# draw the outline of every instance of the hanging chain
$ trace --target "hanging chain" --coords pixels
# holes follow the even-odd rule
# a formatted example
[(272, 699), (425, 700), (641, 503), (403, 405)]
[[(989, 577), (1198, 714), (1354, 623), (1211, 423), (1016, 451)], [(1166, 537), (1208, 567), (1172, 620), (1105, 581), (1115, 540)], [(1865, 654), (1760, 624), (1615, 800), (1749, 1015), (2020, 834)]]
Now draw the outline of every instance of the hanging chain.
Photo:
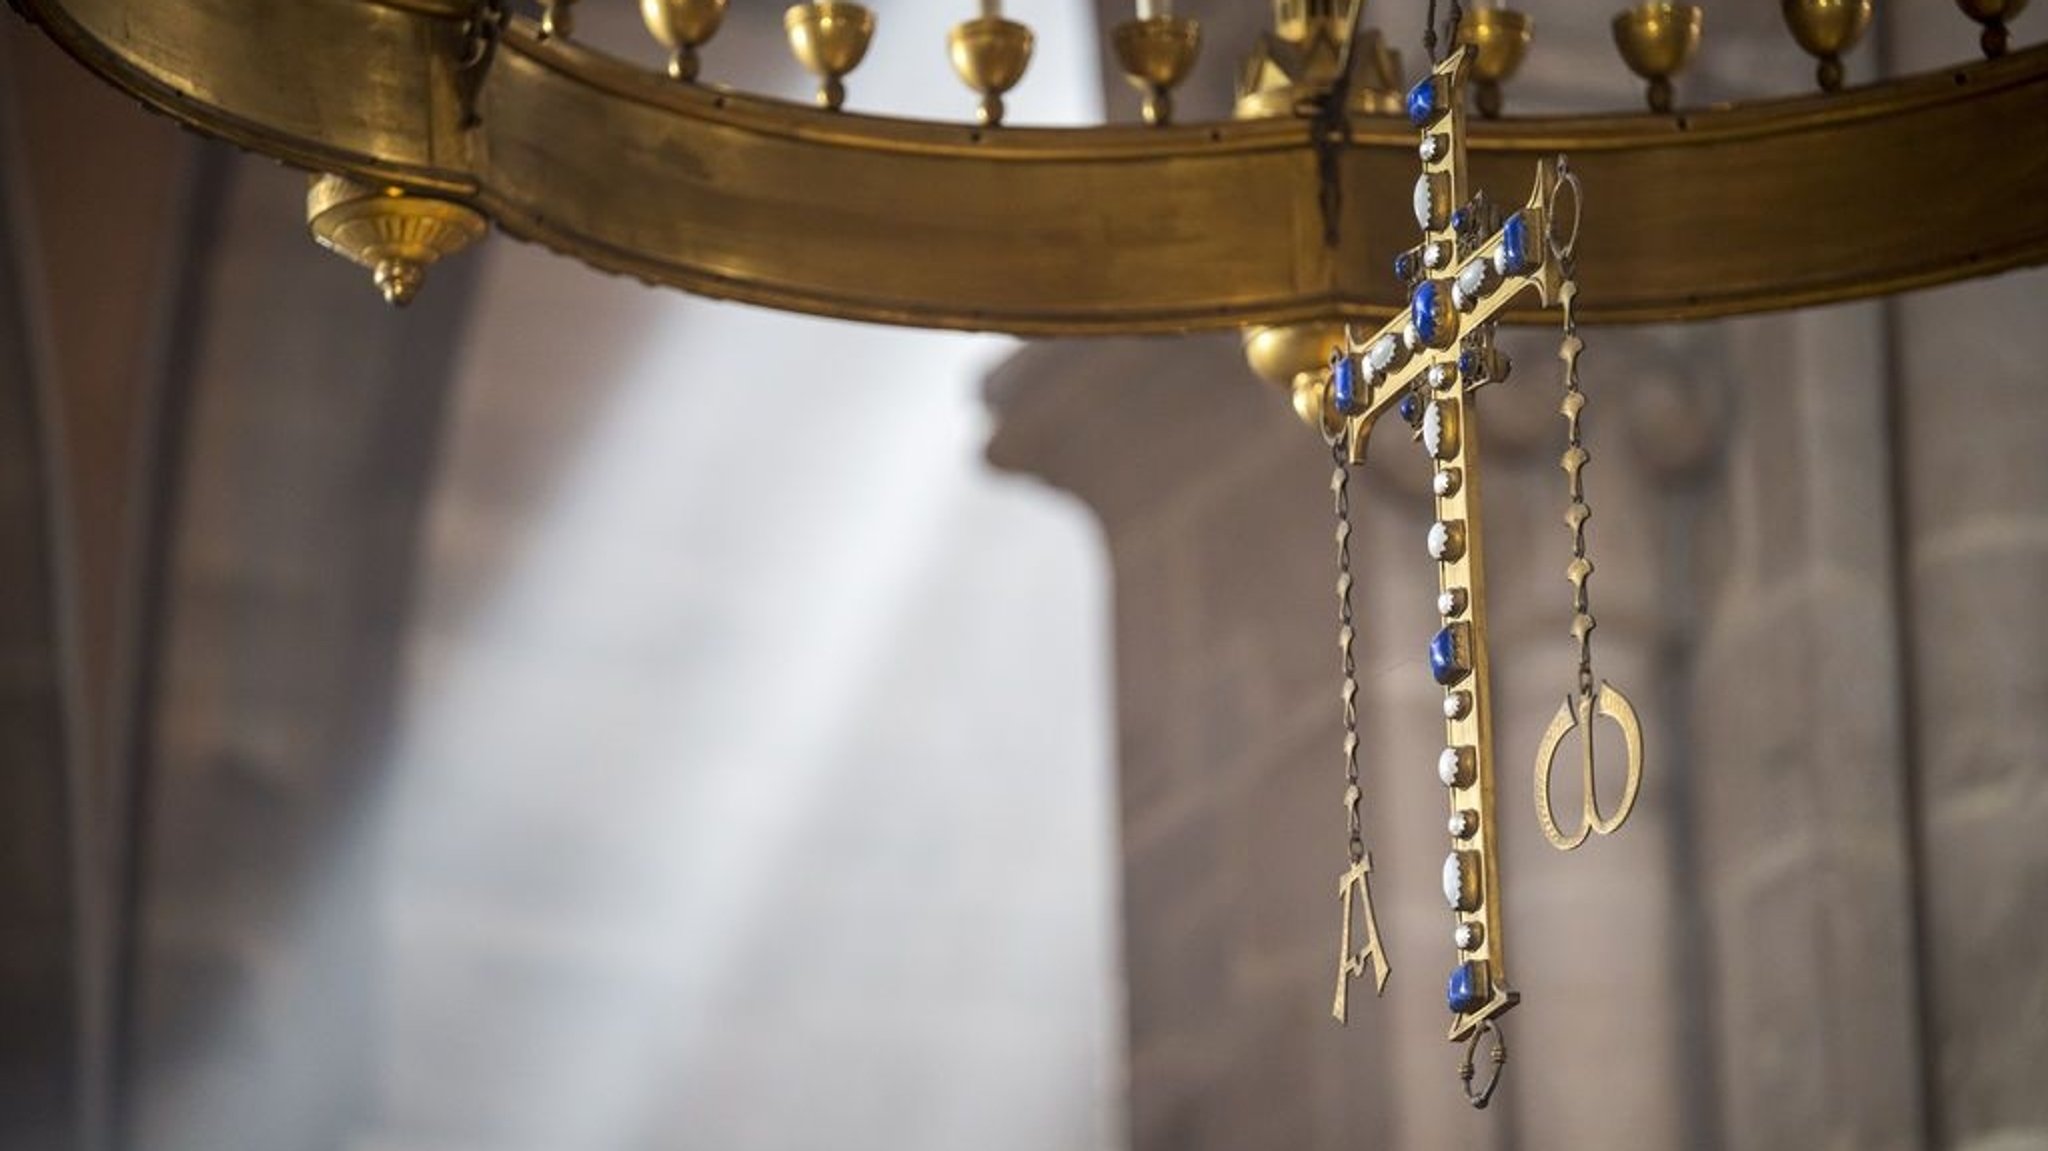
[[(1442, 60), (1438, 50), (1437, 13), (1436, 0), (1428, 0), (1426, 22), (1423, 37), (1425, 52), (1433, 66)], [(1457, 50), (1458, 31), (1462, 23), (1463, 11), (1461, 0), (1451, 0), (1447, 25), (1451, 50)]]
[(1559, 409), (1567, 424), (1567, 448), (1559, 463), (1567, 475), (1569, 505), (1564, 518), (1572, 534), (1572, 558), (1566, 574), (1573, 587), (1573, 617), (1570, 630), (1577, 644), (1579, 692), (1583, 714), (1590, 715), (1589, 707), (1595, 688), (1590, 638), (1597, 622), (1591, 612), (1589, 580), (1594, 568), (1587, 554), (1586, 525), (1592, 514), (1585, 497), (1584, 472), (1591, 458), (1583, 443), (1582, 417), (1587, 401), (1580, 384), (1578, 362), (1584, 343), (1577, 334), (1576, 303), (1577, 288), (1571, 252), (1566, 248), (1561, 250), (1563, 333), (1559, 354), (1564, 366), (1564, 395)]
[(1356, 865), (1366, 857), (1362, 835), (1360, 775), (1358, 761), (1359, 736), (1358, 731), (1356, 662), (1354, 653), (1355, 631), (1352, 600), (1353, 581), (1350, 544), (1351, 526), (1348, 491), (1350, 474), (1347, 445), (1341, 435), (1331, 445), (1333, 468), (1331, 486), (1336, 527), (1334, 536), (1337, 565), (1338, 641), (1341, 659), (1341, 691), (1346, 789), (1345, 799), (1348, 827), (1349, 862)]

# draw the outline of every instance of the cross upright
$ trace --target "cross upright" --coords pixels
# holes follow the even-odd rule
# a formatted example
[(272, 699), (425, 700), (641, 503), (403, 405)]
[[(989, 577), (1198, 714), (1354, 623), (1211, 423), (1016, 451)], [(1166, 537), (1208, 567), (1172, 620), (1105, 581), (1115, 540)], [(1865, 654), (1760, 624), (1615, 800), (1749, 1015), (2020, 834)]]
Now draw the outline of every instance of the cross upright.
[(1409, 306), (1366, 341), (1351, 339), (1333, 357), (1325, 393), (1325, 419), (1353, 464), (1363, 462), (1365, 441), (1380, 414), (1393, 407), (1419, 428), (1434, 469), (1435, 519), (1426, 542), (1439, 574), (1441, 628), (1430, 645), (1431, 674), (1444, 689), (1446, 737), (1438, 768), (1449, 801), (1451, 846), (1442, 874), (1445, 897), (1454, 915), (1453, 942), (1458, 956), (1446, 986), (1453, 1042), (1469, 1040), (1519, 1000), (1507, 979), (1496, 838), (1495, 783), (1480, 520), (1480, 474), (1473, 390), (1504, 374), (1504, 361), (1492, 350), (1492, 326), (1508, 303), (1531, 291), (1549, 308), (1570, 288), (1550, 236), (1558, 178), (1549, 161), (1538, 162), (1535, 187), (1525, 205), (1501, 221), (1467, 185), (1464, 97), (1466, 53), (1455, 51), (1406, 95), (1406, 113), (1419, 132), (1422, 172), (1414, 189), (1414, 209), (1425, 238), (1397, 262), (1396, 273), (1410, 287)]

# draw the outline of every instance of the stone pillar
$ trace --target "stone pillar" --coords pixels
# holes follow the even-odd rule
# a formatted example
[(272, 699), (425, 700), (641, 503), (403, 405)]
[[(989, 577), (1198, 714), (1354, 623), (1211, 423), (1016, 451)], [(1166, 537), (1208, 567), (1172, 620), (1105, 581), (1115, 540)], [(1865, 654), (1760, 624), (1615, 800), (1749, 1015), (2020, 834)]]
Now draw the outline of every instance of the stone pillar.
[(1078, 493), (1102, 516), (1114, 563), (1119, 749), (1134, 1146), (1141, 1148), (1335, 1148), (1382, 1142), (1391, 1131), (1388, 1006), (1364, 996), (1347, 1031), (1328, 1020), (1336, 953), (1336, 881), (1344, 865), (1343, 779), (1338, 749), (1327, 458), (1279, 398), (1245, 379), (1232, 337), (1037, 345), (1006, 365), (995, 382), (1001, 421), (989, 453), (998, 466), (1031, 472)]
[(1691, 803), (1709, 925), (1710, 985), (1723, 1135), (1731, 1146), (1918, 1147), (1922, 1134), (1913, 955), (1907, 759), (1901, 719), (1901, 642), (1895, 581), (1881, 308), (1860, 306), (1723, 324), (1721, 339), (1703, 332), (1689, 340), (1685, 372), (1723, 377), (1731, 387), (1729, 448), (1716, 483), (1692, 516), (1689, 564), (1697, 623), (1691, 661)]
[[(2038, 1087), (2048, 1056), (2048, 967), (2037, 958), (2048, 945), (2048, 855), (2040, 831), (2048, 817), (2048, 624), (2031, 605), (2048, 582), (2048, 399), (2040, 384), (2048, 333), (2041, 323), (2048, 273), (2036, 270), (1900, 297), (1889, 305), (1901, 544), (1898, 575), (1910, 659), (1904, 679), (1913, 785), (1923, 1052), (1931, 1145), (1975, 1151), (2048, 1145), (2048, 1097)], [(1876, 50), (1893, 73), (1939, 69), (1976, 54), (1977, 28), (1947, 5), (1881, 5)], [(2015, 40), (2039, 39), (2041, 25), (2021, 20)]]
[(2034, 271), (1916, 295), (1896, 302), (1899, 439), (1904, 461), (1906, 618), (1911, 628), (1911, 748), (1917, 764), (1917, 830), (1929, 1077), (1938, 1146), (1985, 1150), (2048, 1145), (2048, 1095), (2039, 1086), (2048, 1062), (2048, 966), (2048, 852), (2040, 832), (2048, 820), (2048, 618), (2037, 608), (2048, 574), (2048, 398), (2040, 380), (2048, 339), (2041, 323), (2048, 273)]

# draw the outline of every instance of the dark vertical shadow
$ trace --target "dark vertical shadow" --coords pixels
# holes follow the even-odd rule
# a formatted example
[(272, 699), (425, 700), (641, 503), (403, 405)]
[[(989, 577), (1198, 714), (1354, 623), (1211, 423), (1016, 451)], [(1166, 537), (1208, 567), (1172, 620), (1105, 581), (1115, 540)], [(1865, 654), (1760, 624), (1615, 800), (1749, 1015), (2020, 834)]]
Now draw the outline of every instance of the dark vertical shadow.
[[(13, 179), (0, 178), (0, 589), (0, 782), (0, 1146), (21, 1151), (74, 1151), (82, 1147), (82, 1000), (78, 976), (79, 878), (75, 870), (73, 769), (59, 571), (55, 486), (41, 377), (42, 349), (24, 260), (28, 248), (25, 218)], [(0, 177), (18, 171), (19, 147), (9, 86), (0, 83)]]
[(131, 526), (130, 625), (124, 661), (130, 672), (113, 742), (115, 761), (125, 776), (113, 900), (108, 1054), (107, 1125), (111, 1146), (140, 1146), (131, 1138), (137, 975), (142, 960), (138, 927), (149, 890), (145, 862), (155, 798), (151, 717), (159, 696), (168, 607), (170, 553), (185, 461), (183, 447), (204, 325), (211, 252), (216, 248), (235, 154), (224, 145), (210, 145), (198, 151), (184, 195), (185, 209), (167, 290), (157, 378), (144, 392), (152, 409), (143, 419), (143, 456), (134, 470), (134, 519)]
[[(1890, 488), (1886, 495), (1893, 512), (1890, 559), (1896, 624), (1902, 766), (1903, 850), (1908, 876), (1915, 1023), (1919, 1034), (1907, 1037), (1917, 1057), (1920, 1079), (1922, 1129), (1918, 1135), (1923, 1148), (1941, 1147), (1944, 1118), (1939, 1075), (1933, 1048), (1935, 1019), (1931, 976), (1932, 945), (1926, 933), (1931, 917), (1922, 816), (1920, 659), (1915, 611), (1918, 595), (1910, 548), (1914, 532), (1910, 483), (1910, 445), (1907, 438), (1902, 317), (1897, 295), (1881, 300), (1883, 418), (1890, 468)], [(1896, 58), (1892, 22), (1881, 12), (1871, 33), (1878, 75), (1893, 75)]]

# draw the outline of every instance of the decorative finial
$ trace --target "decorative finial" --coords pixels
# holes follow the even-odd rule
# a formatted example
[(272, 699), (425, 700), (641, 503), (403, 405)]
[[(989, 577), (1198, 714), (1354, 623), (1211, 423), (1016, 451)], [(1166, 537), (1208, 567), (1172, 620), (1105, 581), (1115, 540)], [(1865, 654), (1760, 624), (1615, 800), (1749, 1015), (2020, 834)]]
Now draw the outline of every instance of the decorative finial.
[(1400, 93), (1406, 88), (1400, 59), (1377, 30), (1358, 25), (1365, 0), (1275, 0), (1273, 30), (1261, 34), (1237, 73), (1235, 115), (1238, 119), (1313, 115), (1342, 79), (1350, 95), (1350, 112), (1388, 114), (1400, 111)]
[(785, 12), (785, 27), (793, 53), (805, 68), (821, 79), (816, 103), (828, 110), (840, 110), (846, 94), (842, 78), (855, 69), (864, 57), (875, 28), (876, 16), (862, 5), (841, 0), (818, 0), (794, 5)]
[(307, 199), (308, 227), (317, 243), (373, 271), (373, 280), (389, 304), (405, 305), (417, 295), (430, 265), (473, 244), (488, 231), (488, 220), (473, 208), (455, 201), (414, 194), (396, 187), (374, 187), (339, 175), (319, 175), (310, 182)]

